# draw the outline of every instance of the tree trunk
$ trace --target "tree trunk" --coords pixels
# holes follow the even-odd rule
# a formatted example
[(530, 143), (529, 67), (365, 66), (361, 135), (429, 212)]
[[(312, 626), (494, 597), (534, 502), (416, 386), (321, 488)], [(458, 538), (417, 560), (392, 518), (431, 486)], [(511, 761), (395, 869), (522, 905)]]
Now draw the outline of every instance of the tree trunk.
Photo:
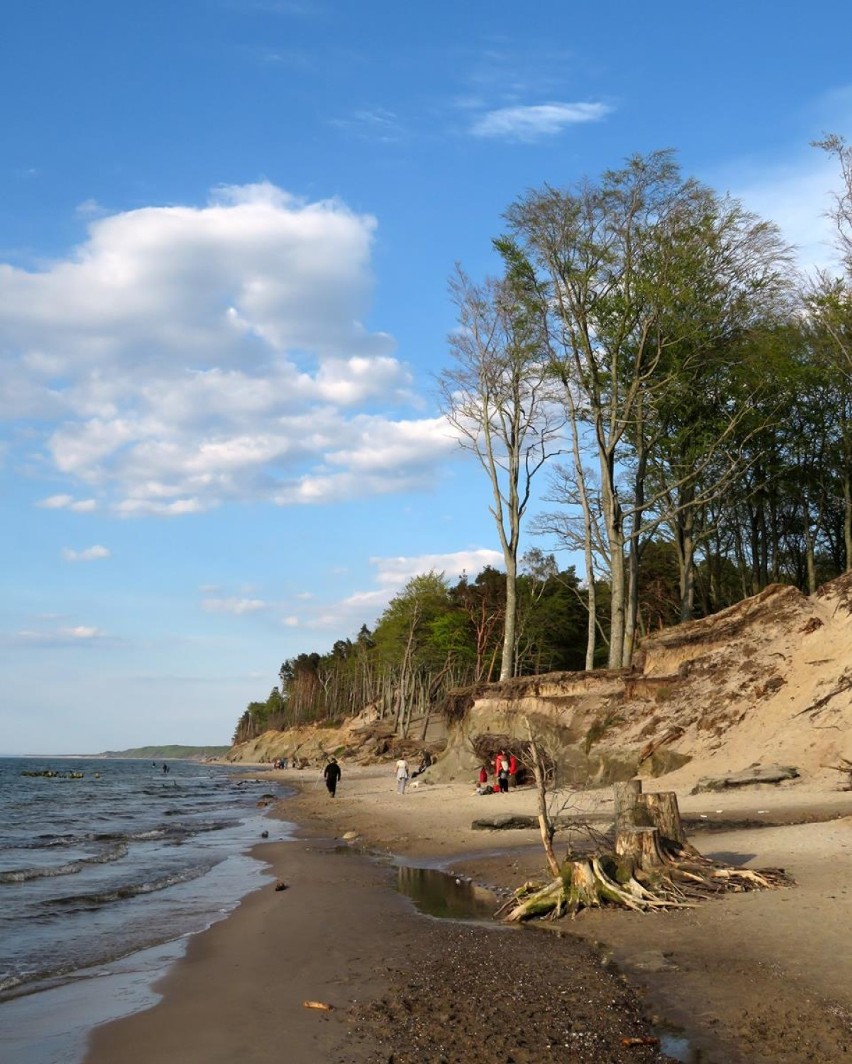
[(515, 674), (515, 637), (517, 618), (517, 562), (515, 557), (504, 551), (504, 558), (506, 566), (506, 606), (504, 624), (504, 635), (502, 651), (501, 666), (499, 680), (503, 681), (512, 678)]
[(683, 847), (687, 845), (686, 838), (681, 819), (676, 792), (643, 793), (638, 796), (637, 807), (644, 812), (648, 820), (659, 832), (660, 837), (664, 840)]
[(594, 667), (594, 655), (596, 640), (596, 605), (595, 572), (593, 545), (593, 519), (590, 499), (586, 487), (585, 474), (582, 463), (576, 409), (570, 390), (568, 388), (571, 416), (573, 454), (576, 485), (579, 495), (583, 517), (583, 537), (585, 568), (587, 588), (587, 605), (588, 615), (585, 666), (586, 671), (592, 671)]
[(852, 478), (848, 467), (843, 470), (843, 488), (844, 510), (843, 524), (845, 553), (845, 571), (852, 571)]
[(614, 515), (608, 533), (610, 545), (611, 616), (610, 635), (610, 643), (608, 665), (610, 669), (619, 669), (624, 666), (626, 605), (625, 600), (626, 589), (625, 582), (624, 538), (620, 525), (620, 515)]
[(537, 793), (538, 817), (540, 832), (548, 866), (552, 874), (557, 877), (561, 875), (560, 865), (555, 855), (553, 844), (555, 829), (547, 807), (546, 786), (546, 771), (543, 759), (538, 745), (532, 736), (531, 726), (527, 720), (527, 729), (529, 737), (529, 750), (531, 758)]
[(676, 540), (679, 567), (680, 589), (680, 619), (682, 623), (693, 618), (694, 608), (695, 585), (694, 581), (695, 573), (695, 561), (694, 514), (691, 506), (679, 517)]
[(632, 827), (618, 833), (615, 842), (615, 855), (628, 861), (633, 869), (640, 869), (644, 871), (651, 871), (661, 868), (666, 862), (666, 858), (662, 850), (659, 830), (655, 827)]
[(620, 832), (636, 825), (635, 813), (638, 799), (642, 792), (642, 780), (637, 777), (628, 781), (614, 784), (614, 807), (616, 832)]

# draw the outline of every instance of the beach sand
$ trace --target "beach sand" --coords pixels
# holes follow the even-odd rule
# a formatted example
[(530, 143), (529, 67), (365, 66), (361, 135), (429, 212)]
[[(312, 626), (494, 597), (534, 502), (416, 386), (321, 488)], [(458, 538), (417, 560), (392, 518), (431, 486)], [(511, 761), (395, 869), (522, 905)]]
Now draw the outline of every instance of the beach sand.
[[(669, 1059), (655, 1046), (624, 1046), (622, 1039), (663, 1035), (663, 1047), (680, 1059), (722, 1064), (830, 1064), (852, 1056), (852, 960), (848, 930), (852, 913), (852, 795), (794, 783), (712, 794), (677, 793), (694, 844), (708, 856), (751, 867), (784, 867), (797, 880), (794, 887), (715, 898), (689, 910), (651, 914), (599, 911), (533, 928), (509, 929), (428, 918), (397, 890), (394, 858), (448, 870), (502, 893), (545, 871), (537, 830), (474, 831), (471, 821), (503, 812), (534, 813), (536, 797), (531, 789), (511, 790), (508, 795), (476, 796), (468, 779), (430, 783), (428, 774), (398, 796), (391, 765), (366, 767), (345, 765), (337, 798), (331, 799), (310, 771), (274, 773), (300, 791), (278, 805), (276, 815), (301, 826), (297, 840), (277, 843), (272, 819), (269, 841), (255, 850), (288, 889), (267, 886), (249, 896), (231, 916), (191, 941), (186, 955), (156, 987), (164, 997), (155, 1007), (98, 1028), (91, 1039), (86, 1064), (254, 1061), (329, 1062), (549, 1061), (644, 1061)], [(567, 811), (606, 827), (612, 813), (611, 791), (572, 794)], [(670, 789), (665, 778), (646, 782), (645, 790)], [(304, 1008), (306, 999), (331, 1004), (331, 1011)]]

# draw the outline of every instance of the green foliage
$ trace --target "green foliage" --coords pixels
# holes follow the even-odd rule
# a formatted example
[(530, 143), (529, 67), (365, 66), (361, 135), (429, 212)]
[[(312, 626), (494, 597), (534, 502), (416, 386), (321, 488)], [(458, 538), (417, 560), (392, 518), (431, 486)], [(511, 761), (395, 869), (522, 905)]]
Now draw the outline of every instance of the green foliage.
[[(695, 616), (709, 615), (778, 581), (808, 590), (852, 567), (852, 148), (833, 134), (819, 144), (838, 162), (844, 185), (832, 212), (844, 268), (838, 276), (820, 274), (795, 293), (788, 277), (789, 255), (774, 225), (681, 173), (672, 151), (628, 158), (624, 166), (567, 190), (548, 187), (524, 195), (505, 213), (510, 235), (494, 241), (505, 271), (501, 281), (475, 285), (460, 271), (451, 291), (462, 316), (451, 341), (456, 367), (441, 376), (448, 415), (492, 476), (495, 515), (508, 572), (488, 567), (453, 584), (434, 570), (412, 578), (374, 623), (322, 652), (303, 653), (282, 663), (278, 687), (244, 710), (234, 739), (306, 722), (335, 721), (371, 706), (406, 735), (412, 708), (463, 707), (470, 692), (499, 677), (585, 668), (589, 594), (572, 567), (561, 572), (553, 556), (528, 550), (514, 578), (520, 523), (528, 501), (529, 478), (566, 443), (572, 462), (556, 469), (558, 513), (545, 515), (539, 529), (560, 536), (565, 547), (589, 552), (595, 615), (594, 665), (628, 663), (635, 637)], [(606, 720), (591, 726), (586, 743), (594, 743)]]

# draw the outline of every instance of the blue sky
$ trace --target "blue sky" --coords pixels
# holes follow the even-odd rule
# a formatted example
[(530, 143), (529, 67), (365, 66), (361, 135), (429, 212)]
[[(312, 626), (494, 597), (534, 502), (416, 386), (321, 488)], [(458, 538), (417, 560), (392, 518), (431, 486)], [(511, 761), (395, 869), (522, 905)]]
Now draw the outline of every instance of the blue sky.
[(852, 135), (849, 4), (817, 0), (806, 8), (768, 3), (601, 5), (294, 0), (33, 1), (8, 4), (0, 49), (0, 354), (0, 487), (4, 572), (0, 624), (0, 753), (94, 752), (150, 743), (227, 743), (248, 700), (266, 698), (284, 658), (330, 645), (371, 623), (410, 576), (435, 568), (453, 577), (500, 560), (482, 475), (457, 448), (437, 412), (434, 377), (447, 363), (446, 335), (455, 323), (446, 282), (458, 260), (475, 279), (496, 268), (490, 246), (506, 206), (529, 189), (596, 175), (634, 153), (674, 147), (684, 170), (779, 223), (806, 267), (831, 263), (827, 210), (835, 169), (809, 142), (829, 131)]

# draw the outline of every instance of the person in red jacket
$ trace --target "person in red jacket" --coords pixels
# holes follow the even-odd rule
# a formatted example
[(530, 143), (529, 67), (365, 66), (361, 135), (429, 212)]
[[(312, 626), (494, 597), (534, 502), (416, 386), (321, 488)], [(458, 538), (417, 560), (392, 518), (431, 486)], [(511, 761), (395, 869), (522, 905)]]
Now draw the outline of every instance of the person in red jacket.
[(514, 754), (510, 754), (509, 759), (509, 780), (510, 786), (515, 787), (516, 785), (517, 763), (517, 759)]

